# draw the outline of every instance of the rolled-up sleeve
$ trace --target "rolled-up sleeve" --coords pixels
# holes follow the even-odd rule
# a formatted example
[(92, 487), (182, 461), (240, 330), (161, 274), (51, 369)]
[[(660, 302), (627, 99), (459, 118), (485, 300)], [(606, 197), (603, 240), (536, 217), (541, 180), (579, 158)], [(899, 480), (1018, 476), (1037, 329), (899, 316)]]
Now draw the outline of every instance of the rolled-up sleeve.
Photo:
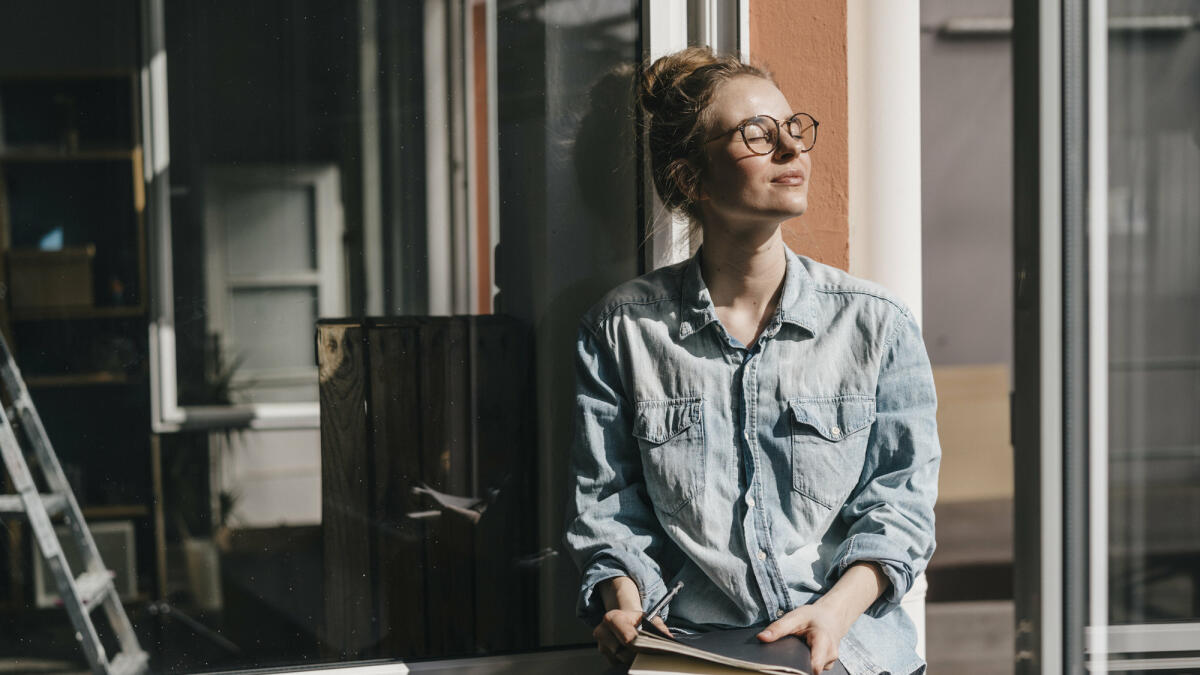
[(896, 608), (917, 577), (924, 570), (935, 548), (934, 515), (941, 451), (937, 433), (936, 414), (937, 403), (931, 368), (920, 330), (910, 313), (903, 311), (884, 350), (876, 390), (876, 419), (870, 434), (866, 460), (859, 483), (839, 513), (848, 525), (848, 536), (838, 548), (827, 576), (831, 584), (851, 565), (860, 561), (877, 562), (892, 584), (867, 611), (870, 616), (880, 617)]
[(575, 427), (570, 460), (571, 493), (569, 497), (564, 545), (583, 575), (576, 609), (580, 617), (595, 625), (604, 616), (603, 602), (595, 592), (597, 584), (607, 579), (627, 575), (637, 584), (645, 611), (666, 593), (662, 570), (657, 560), (665, 546), (671, 546), (651, 507), (645, 490), (639, 450), (632, 435), (630, 406), (622, 386), (615, 355), (609, 343), (585, 325), (580, 328), (576, 351)]

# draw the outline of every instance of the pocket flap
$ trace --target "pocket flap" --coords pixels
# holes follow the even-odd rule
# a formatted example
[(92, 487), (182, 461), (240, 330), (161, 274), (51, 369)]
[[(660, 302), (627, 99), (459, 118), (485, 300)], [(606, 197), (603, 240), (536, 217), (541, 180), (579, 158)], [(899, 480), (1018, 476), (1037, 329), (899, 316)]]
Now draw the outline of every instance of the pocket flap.
[(685, 430), (700, 420), (702, 400), (698, 397), (693, 398), (639, 402), (632, 432), (634, 436), (656, 444), (664, 442)]
[(869, 426), (874, 422), (876, 414), (874, 397), (855, 396), (853, 397), (818, 398), (798, 398), (789, 400), (789, 405), (796, 422), (809, 426), (825, 439), (832, 441), (838, 441)]

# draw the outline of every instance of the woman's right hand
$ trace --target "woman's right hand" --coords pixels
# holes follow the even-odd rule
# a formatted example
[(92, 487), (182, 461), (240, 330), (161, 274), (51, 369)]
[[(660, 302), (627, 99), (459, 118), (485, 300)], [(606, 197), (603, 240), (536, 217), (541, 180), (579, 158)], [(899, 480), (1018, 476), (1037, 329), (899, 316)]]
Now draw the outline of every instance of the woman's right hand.
[[(601, 582), (599, 589), (602, 599), (607, 610), (601, 623), (592, 631), (600, 652), (614, 665), (624, 666), (632, 663), (635, 654), (628, 646), (636, 636), (644, 613), (641, 608), (640, 594), (635, 583), (629, 577), (618, 577)], [(659, 616), (651, 618), (652, 623), (665, 633), (670, 634), (669, 629)]]
[[(614, 665), (629, 665), (633, 660), (635, 653), (628, 645), (633, 641), (638, 632), (638, 626), (644, 614), (641, 610), (632, 610), (614, 609), (606, 612), (602, 621), (593, 632), (600, 652)], [(663, 632), (670, 634), (669, 630), (661, 618), (656, 616), (650, 621)]]

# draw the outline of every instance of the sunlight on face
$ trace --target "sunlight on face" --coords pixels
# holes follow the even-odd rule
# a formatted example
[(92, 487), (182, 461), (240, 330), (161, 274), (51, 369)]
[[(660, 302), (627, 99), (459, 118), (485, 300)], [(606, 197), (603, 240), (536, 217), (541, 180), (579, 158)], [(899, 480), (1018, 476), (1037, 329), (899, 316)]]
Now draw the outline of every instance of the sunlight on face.
[[(721, 85), (708, 108), (712, 137), (725, 132), (705, 145), (706, 164), (701, 170), (700, 218), (706, 227), (720, 227), (735, 230), (773, 226), (788, 218), (803, 214), (807, 207), (807, 196), (812, 164), (810, 154), (799, 152), (799, 145), (788, 133), (782, 133), (774, 153), (758, 155), (751, 151), (735, 127), (756, 115), (767, 115), (781, 121), (787, 120), (795, 112), (779, 89), (769, 81), (755, 76), (739, 76)], [(760, 131), (750, 129), (747, 134), (755, 137)]]

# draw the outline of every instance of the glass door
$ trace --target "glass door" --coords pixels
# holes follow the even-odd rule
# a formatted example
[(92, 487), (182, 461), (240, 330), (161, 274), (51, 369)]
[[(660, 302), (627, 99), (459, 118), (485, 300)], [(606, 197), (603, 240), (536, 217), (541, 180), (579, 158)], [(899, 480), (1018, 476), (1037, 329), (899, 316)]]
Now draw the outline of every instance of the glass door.
[(1107, 100), (1091, 101), (1107, 108), (1107, 260), (1102, 272), (1107, 280), (1108, 462), (1108, 665), (1110, 672), (1177, 667), (1193, 671), (1200, 668), (1200, 266), (1200, 63), (1200, 1), (1177, 2), (1113, 2), (1107, 8)]
[(1013, 428), (1016, 463), (1016, 672), (1196, 672), (1200, 667), (1200, 354), (1200, 118), (1200, 1), (1107, 3), (1102, 0), (1014, 3), (1014, 80), (1014, 110), (1017, 135), (1014, 152), (1016, 389)]

